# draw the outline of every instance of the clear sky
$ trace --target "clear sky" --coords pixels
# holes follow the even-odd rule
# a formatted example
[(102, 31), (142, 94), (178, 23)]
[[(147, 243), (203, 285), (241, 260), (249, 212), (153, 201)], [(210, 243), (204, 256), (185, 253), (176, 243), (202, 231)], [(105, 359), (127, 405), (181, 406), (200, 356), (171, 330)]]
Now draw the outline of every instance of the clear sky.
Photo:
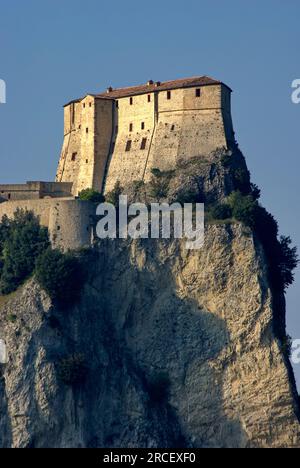
[[(291, 103), (291, 82), (300, 76), (299, 54), (300, 0), (253, 0), (249, 2), (238, 0), (140, 1), (134, 0), (107, 2), (92, 0), (0, 0), (0, 78), (7, 82), (7, 105), (0, 105), (0, 181), (4, 183), (31, 180), (50, 180), (54, 179), (63, 133), (63, 103), (90, 92), (98, 92), (110, 85), (114, 87), (144, 83), (149, 79), (160, 81), (195, 75), (210, 75), (227, 83), (233, 90), (233, 118), (237, 139), (246, 157), (253, 179), (262, 189), (262, 202), (279, 220), (282, 233), (291, 235), (300, 250), (300, 223), (298, 205), (300, 190), (299, 174), (300, 106)], [(287, 299), (288, 331), (294, 338), (300, 338), (300, 269), (295, 284), (289, 291)], [(300, 385), (300, 364), (295, 371)]]

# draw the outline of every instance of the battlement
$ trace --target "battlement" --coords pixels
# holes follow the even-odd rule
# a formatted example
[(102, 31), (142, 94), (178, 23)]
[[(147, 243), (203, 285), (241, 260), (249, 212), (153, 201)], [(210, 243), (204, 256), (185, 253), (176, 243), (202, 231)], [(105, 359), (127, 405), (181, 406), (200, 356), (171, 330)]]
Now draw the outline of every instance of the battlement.
[(64, 141), (57, 172), (56, 180), (60, 182), (73, 182), (72, 192), (75, 196), (84, 188), (92, 187), (98, 191), (109, 192), (118, 180), (122, 185), (139, 180), (147, 181), (151, 176), (151, 169), (155, 167), (164, 170), (173, 169), (179, 160), (208, 155), (220, 148), (228, 148), (235, 142), (231, 116), (231, 89), (222, 82), (205, 76), (162, 82), (149, 81), (143, 85), (117, 89), (109, 87), (106, 92), (98, 94), (89, 94), (82, 98), (71, 101), (64, 108)]
[(60, 183), (54, 182), (30, 181), (25, 184), (4, 184), (0, 185), (0, 202), (11, 200), (25, 200), (34, 199), (53, 198), (70, 197), (72, 192), (72, 182), (64, 182)]

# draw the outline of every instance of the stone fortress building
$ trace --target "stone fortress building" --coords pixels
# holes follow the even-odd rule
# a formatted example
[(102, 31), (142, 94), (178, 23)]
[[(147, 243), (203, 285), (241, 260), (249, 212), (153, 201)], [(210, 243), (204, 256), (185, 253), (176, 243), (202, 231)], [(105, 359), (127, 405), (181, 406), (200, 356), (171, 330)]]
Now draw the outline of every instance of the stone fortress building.
[(93, 224), (94, 206), (77, 198), (82, 189), (91, 188), (106, 193), (113, 189), (117, 181), (124, 185), (134, 181), (149, 181), (152, 167), (162, 170), (173, 169), (178, 161), (199, 156), (207, 156), (217, 149), (231, 147), (234, 141), (234, 134), (231, 116), (231, 89), (223, 83), (206, 76), (163, 82), (150, 81), (143, 85), (118, 89), (108, 88), (106, 92), (98, 94), (90, 94), (70, 102), (64, 106), (64, 139), (56, 176), (56, 182), (30, 182), (20, 185), (0, 185), (0, 219), (4, 215), (12, 216), (17, 208), (31, 210), (40, 217), (41, 223), (48, 227), (52, 243), (65, 249), (78, 248), (90, 244), (93, 236)]
[(108, 88), (106, 92), (94, 95), (89, 94), (83, 98), (72, 101), (64, 106), (64, 141), (56, 177), (57, 182), (73, 182), (72, 194), (77, 195), (85, 187), (93, 187), (99, 191), (107, 192), (112, 190), (117, 181), (149, 180), (153, 167), (163, 170), (172, 169), (178, 160), (208, 154), (219, 148), (228, 147), (234, 139), (231, 115), (231, 90), (224, 83), (205, 76), (165, 82), (154, 82), (150, 80), (146, 85), (118, 89)]

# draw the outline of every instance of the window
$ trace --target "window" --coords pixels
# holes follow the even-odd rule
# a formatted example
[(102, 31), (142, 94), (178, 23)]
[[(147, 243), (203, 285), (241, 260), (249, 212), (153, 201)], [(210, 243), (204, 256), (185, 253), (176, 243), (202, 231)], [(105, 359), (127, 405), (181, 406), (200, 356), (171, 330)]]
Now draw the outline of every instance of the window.
[(133, 130), (133, 125), (131, 122), (129, 125), (129, 132), (132, 132)]
[(201, 89), (199, 88), (197, 88), (195, 92), (196, 97), (200, 97), (201, 95)]
[(133, 99), (134, 98), (130, 97), (130, 105), (134, 104), (133, 103)]
[(61, 228), (58, 224), (57, 229), (59, 232)]
[(170, 100), (171, 98), (171, 91), (167, 91), (167, 99)]
[(83, 105), (83, 108), (85, 108), (85, 102)]
[(79, 127), (79, 131), (81, 129), (81, 125), (79, 125), (78, 129)]
[(116, 104), (116, 108), (119, 108), (119, 101), (117, 99)]
[(141, 129), (144, 130), (145, 128), (145, 124), (143, 121), (141, 124)]
[(9, 201), (11, 198), (11, 194), (9, 192), (8, 197)]
[(72, 152), (71, 160), (74, 161), (76, 160), (77, 153), (75, 151), (73, 154)]
[(89, 131), (88, 127), (87, 126), (86, 131), (87, 135)]
[(89, 106), (90, 107), (92, 107), (92, 103), (90, 101)]
[(88, 159), (86, 159), (86, 164), (88, 164)]
[(148, 95), (148, 102), (151, 102), (151, 95)]
[(147, 138), (143, 138), (142, 140), (140, 149), (143, 150), (145, 150), (147, 141)]
[(174, 131), (175, 127), (174, 123), (171, 127), (171, 131)]
[(128, 140), (126, 144), (126, 146), (125, 151), (128, 152), (132, 149), (131, 148), (132, 140)]

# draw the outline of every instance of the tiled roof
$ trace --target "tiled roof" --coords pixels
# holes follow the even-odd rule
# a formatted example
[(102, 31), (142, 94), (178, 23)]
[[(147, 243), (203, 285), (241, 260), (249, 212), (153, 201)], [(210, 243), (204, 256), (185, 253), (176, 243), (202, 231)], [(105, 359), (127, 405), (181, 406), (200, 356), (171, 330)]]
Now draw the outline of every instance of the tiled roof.
[[(157, 91), (169, 90), (176, 89), (194, 87), (199, 86), (218, 85), (222, 84), (231, 90), (229, 87), (220, 81), (219, 81), (207, 76), (202, 76), (198, 77), (194, 77), (162, 82), (155, 82), (151, 80), (148, 83), (141, 85), (129, 87), (113, 89), (114, 88), (108, 88), (106, 92), (104, 92), (97, 94), (90, 94), (99, 99), (116, 99), (124, 97), (137, 95), (149, 93)], [(73, 102), (80, 102), (83, 98), (70, 101), (66, 106)]]
[(96, 95), (96, 97), (107, 97), (118, 98), (153, 92), (155, 91), (170, 90), (175, 89), (192, 87), (199, 86), (211, 85), (222, 84), (222, 82), (206, 76), (202, 76), (200, 77), (194, 77), (169, 81), (161, 82), (157, 82), (149, 81), (147, 84), (136, 86), (116, 89), (108, 88), (112, 91), (107, 91), (103, 93)]

